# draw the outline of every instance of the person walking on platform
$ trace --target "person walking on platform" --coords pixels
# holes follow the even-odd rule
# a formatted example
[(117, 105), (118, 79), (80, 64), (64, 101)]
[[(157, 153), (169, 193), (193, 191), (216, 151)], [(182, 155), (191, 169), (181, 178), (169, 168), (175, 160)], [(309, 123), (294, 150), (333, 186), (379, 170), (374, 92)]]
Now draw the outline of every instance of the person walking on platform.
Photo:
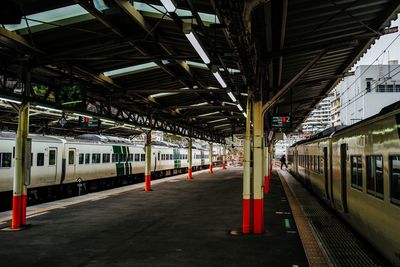
[(281, 164), (281, 170), (283, 166), (284, 164), (287, 170), (286, 158), (285, 155), (283, 155), (280, 160)]

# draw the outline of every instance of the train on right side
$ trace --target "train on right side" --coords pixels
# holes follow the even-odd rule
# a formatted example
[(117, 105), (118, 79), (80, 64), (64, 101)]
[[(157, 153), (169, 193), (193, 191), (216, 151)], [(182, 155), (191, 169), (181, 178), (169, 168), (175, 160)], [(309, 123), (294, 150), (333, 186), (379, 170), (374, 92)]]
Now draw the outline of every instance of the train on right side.
[(400, 101), (382, 109), (380, 113), (374, 116), (347, 127), (340, 126), (328, 129), (309, 139), (298, 142), (287, 149), (287, 156), (290, 172), (332, 208), (356, 231), (362, 236), (395, 266), (400, 266)]

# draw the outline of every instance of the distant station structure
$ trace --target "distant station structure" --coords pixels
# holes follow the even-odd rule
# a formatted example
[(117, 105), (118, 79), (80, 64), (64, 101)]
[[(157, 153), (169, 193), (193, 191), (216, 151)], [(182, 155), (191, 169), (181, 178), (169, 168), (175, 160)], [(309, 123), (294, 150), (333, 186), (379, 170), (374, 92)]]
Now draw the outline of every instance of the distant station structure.
[[(340, 1), (310, 0), (252, 0), (244, 1), (212, 0), (208, 1), (192, 0), (147, 0), (139, 1), (117, 0), (75, 0), (13, 1), (7, 0), (1, 2), (0, 21), (0, 94), (1, 128), (17, 130), (15, 155), (14, 192), (16, 215), (24, 217), (26, 191), (25, 174), (28, 158), (23, 156), (29, 151), (29, 132), (63, 135), (106, 132), (110, 134), (127, 136), (146, 133), (145, 191), (151, 191), (152, 131), (157, 130), (171, 133), (191, 139), (196, 138), (209, 142), (209, 154), (213, 153), (213, 143), (226, 144), (226, 139), (236, 133), (245, 134), (244, 148), (243, 211), (242, 233), (264, 233), (264, 195), (269, 189), (273, 140), (284, 132), (290, 132), (299, 127), (312, 110), (339, 82), (363, 53), (382, 35), (398, 31), (388, 27), (399, 11), (400, 2), (391, 0)], [(212, 157), (208, 171), (213, 172)]]

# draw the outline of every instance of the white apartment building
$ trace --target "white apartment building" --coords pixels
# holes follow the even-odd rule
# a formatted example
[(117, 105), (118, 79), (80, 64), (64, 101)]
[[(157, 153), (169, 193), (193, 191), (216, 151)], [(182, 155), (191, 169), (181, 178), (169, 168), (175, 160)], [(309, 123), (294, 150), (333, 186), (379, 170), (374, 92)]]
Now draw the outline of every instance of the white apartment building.
[[(331, 104), (333, 111), (335, 105), (339, 104), (340, 108), (333, 112), (334, 126), (339, 125), (351, 125), (376, 114), (384, 107), (400, 100), (400, 66), (397, 60), (389, 61), (387, 65), (362, 65), (357, 67), (355, 71), (355, 75), (346, 77), (343, 80), (337, 87), (337, 97), (333, 102), (338, 101), (338, 103)], [(340, 123), (336, 120), (340, 116)]]
[(323, 99), (315, 109), (311, 112), (309, 116), (302, 125), (302, 130), (304, 133), (308, 133), (313, 134), (320, 132), (331, 126), (331, 100), (334, 96), (330, 95), (329, 96)]

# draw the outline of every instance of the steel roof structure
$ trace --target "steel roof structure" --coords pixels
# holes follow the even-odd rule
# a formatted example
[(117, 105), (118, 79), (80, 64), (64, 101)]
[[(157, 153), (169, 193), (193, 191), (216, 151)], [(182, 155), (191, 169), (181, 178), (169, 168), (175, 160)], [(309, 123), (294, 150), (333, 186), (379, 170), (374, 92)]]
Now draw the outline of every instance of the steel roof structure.
[[(25, 99), (44, 106), (62, 109), (67, 117), (75, 112), (150, 129), (155, 129), (222, 143), (225, 137), (243, 131), (245, 119), (242, 109), (245, 105), (248, 91), (261, 95), (265, 103), (264, 108), (270, 113), (294, 113), (292, 130), (300, 124), (316, 104), (345, 76), (352, 65), (384, 31), (399, 10), (400, 0), (345, 0), (341, 1), (327, 0), (248, 0), (178, 0), (175, 12), (168, 12), (160, 1), (86, 0), (5, 1), (18, 3), (23, 16), (20, 24), (3, 24), (0, 28), (0, 97), (17, 100)], [(59, 118), (53, 112), (39, 113), (31, 118), (31, 123), (38, 131), (53, 126), (47, 123)], [(79, 91), (81, 105), (66, 104), (62, 94), (64, 87)], [(66, 126), (54, 128), (80, 132), (107, 130), (103, 127), (91, 130), (77, 127), (76, 119), (71, 118)], [(1, 105), (3, 123), (12, 128), (15, 110)], [(195, 38), (207, 56), (200, 54), (189, 38)], [(121, 133), (121, 129), (111, 129), (109, 133)], [(217, 80), (217, 72), (222, 82)]]

